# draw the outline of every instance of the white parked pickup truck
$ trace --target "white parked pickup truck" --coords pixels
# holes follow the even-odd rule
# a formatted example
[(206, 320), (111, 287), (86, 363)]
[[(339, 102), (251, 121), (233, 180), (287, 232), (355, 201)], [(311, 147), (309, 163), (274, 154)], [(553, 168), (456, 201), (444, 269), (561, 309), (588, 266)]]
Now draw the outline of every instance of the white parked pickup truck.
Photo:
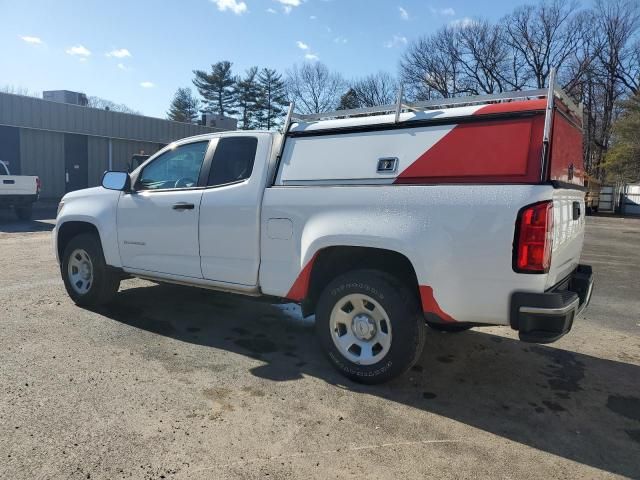
[(591, 267), (579, 264), (585, 227), (582, 149), (581, 111), (562, 91), (553, 87), (535, 91), (399, 105), (315, 115), (297, 115), (291, 106), (283, 132), (235, 131), (191, 137), (168, 145), (132, 172), (106, 172), (101, 187), (68, 193), (61, 202), (54, 232), (55, 248), (68, 294), (79, 306), (106, 303), (114, 296), (124, 275), (242, 294), (273, 296), (301, 303), (304, 316), (315, 314), (318, 337), (332, 364), (348, 378), (367, 383), (383, 382), (403, 373), (418, 360), (428, 328), (452, 332), (485, 325), (507, 325), (518, 331), (522, 341), (552, 342), (568, 332), (579, 313), (589, 302), (592, 286)]
[(32, 213), (32, 205), (38, 200), (41, 187), (40, 179), (36, 176), (25, 176), (11, 175), (7, 166), (4, 162), (0, 161), (0, 208), (8, 208), (13, 207), (18, 217), (23, 220), (27, 220), (31, 219)]

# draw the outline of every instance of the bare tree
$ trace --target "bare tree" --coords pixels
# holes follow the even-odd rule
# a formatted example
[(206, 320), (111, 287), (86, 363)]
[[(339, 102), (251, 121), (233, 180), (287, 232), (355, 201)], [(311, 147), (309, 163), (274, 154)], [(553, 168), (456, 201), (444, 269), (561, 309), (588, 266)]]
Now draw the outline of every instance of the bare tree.
[(544, 0), (536, 6), (528, 5), (519, 7), (502, 21), (506, 41), (516, 56), (520, 57), (526, 69), (528, 83), (537, 88), (544, 88), (548, 82), (548, 77), (552, 68), (562, 68), (580, 47), (581, 36), (576, 33), (576, 15), (577, 5), (576, 1)]
[(321, 113), (335, 109), (340, 101), (341, 95), (346, 91), (346, 84), (341, 75), (330, 71), (327, 66), (320, 62), (304, 63), (301, 67), (295, 65), (287, 73), (287, 93), (289, 100), (296, 103), (297, 110), (303, 113)]
[(351, 90), (358, 107), (369, 107), (394, 103), (397, 97), (398, 91), (398, 84), (392, 75), (386, 72), (380, 72), (355, 81), (352, 86)]
[(139, 115), (142, 113), (131, 108), (124, 104), (118, 104), (112, 101), (95, 96), (86, 97), (88, 101), (87, 105), (88, 107), (124, 113), (135, 114)]
[(494, 25), (486, 20), (475, 20), (443, 27), (434, 34), (420, 39), (410, 45), (401, 62), (401, 77), (411, 96), (417, 99), (428, 99), (432, 97), (447, 97), (470, 94), (474, 95), (495, 93), (507, 90), (521, 89), (526, 83), (526, 78), (523, 73), (523, 61), (505, 40), (505, 34), (501, 25)]
[(461, 67), (459, 63), (460, 54), (459, 37), (456, 33), (456, 27), (448, 26), (441, 29), (431, 36), (421, 38), (410, 44), (401, 61), (400, 69), (402, 81), (406, 88), (408, 96), (418, 100), (426, 100), (436, 97), (450, 98), (466, 91), (461, 82)]
[(35, 91), (31, 91), (27, 88), (13, 85), (6, 85), (0, 88), (0, 93), (7, 93), (17, 95), (33, 97), (38, 98), (42, 98), (41, 94)]
[(592, 137), (588, 139), (594, 147), (587, 160), (591, 171), (602, 178), (606, 174), (599, 167), (610, 143), (612, 126), (620, 111), (619, 100), (638, 91), (639, 71), (638, 67), (637, 36), (640, 20), (640, 16), (637, 3), (629, 0), (597, 0), (595, 7), (595, 32), (601, 36), (601, 45), (595, 53), (594, 73), (589, 86), (588, 111)]
[(460, 68), (466, 79), (465, 83), (469, 94), (490, 94), (504, 91), (510, 89), (518, 89), (523, 86), (519, 78), (519, 69), (513, 69), (511, 50), (504, 38), (502, 30), (499, 26), (490, 24), (487, 20), (477, 20), (460, 26), (455, 30), (458, 37), (458, 60)]

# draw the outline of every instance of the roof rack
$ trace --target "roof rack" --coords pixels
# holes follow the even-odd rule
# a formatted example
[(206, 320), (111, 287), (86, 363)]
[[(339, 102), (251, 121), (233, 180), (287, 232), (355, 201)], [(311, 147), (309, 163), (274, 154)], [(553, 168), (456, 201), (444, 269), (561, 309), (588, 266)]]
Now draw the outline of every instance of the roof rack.
[(577, 105), (555, 82), (555, 72), (553, 69), (549, 76), (549, 88), (538, 89), (525, 91), (514, 91), (491, 94), (438, 99), (419, 102), (403, 102), (403, 87), (399, 90), (396, 103), (392, 104), (370, 107), (342, 110), (313, 114), (301, 114), (294, 111), (294, 105), (291, 104), (284, 127), (284, 132), (288, 132), (292, 123), (300, 122), (304, 123), (335, 119), (340, 119), (352, 117), (361, 117), (388, 114), (395, 114), (395, 123), (401, 122), (400, 114), (406, 112), (424, 111), (445, 108), (504, 102), (516, 100), (523, 100), (545, 98), (551, 99), (551, 105), (555, 95), (574, 113), (581, 117), (582, 113), (582, 107)]

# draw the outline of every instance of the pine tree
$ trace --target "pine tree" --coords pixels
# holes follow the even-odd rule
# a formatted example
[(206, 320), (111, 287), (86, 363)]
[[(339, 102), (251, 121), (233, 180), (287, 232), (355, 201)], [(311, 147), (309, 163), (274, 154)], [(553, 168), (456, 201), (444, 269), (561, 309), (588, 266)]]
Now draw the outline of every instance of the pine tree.
[(195, 123), (198, 116), (198, 112), (200, 107), (200, 102), (192, 93), (191, 88), (179, 88), (176, 92), (167, 113), (167, 118), (170, 120), (187, 123)]
[(640, 180), (640, 140), (638, 134), (640, 130), (640, 92), (621, 103), (622, 113), (613, 125), (612, 145), (606, 154), (603, 166), (606, 172), (608, 181), (624, 183), (634, 183)]
[(227, 61), (223, 61), (212, 64), (210, 73), (200, 70), (194, 70), (195, 77), (193, 82), (202, 97), (207, 108), (214, 113), (222, 115), (232, 115), (238, 112), (234, 109), (235, 99), (235, 87), (238, 80), (233, 76), (231, 68), (233, 63)]
[(355, 109), (360, 107), (360, 103), (356, 92), (353, 88), (349, 88), (349, 89), (346, 93), (341, 96), (340, 102), (337, 108), (338, 110), (342, 110)]
[(260, 91), (258, 101), (258, 125), (262, 128), (269, 130), (275, 127), (278, 123), (284, 112), (286, 106), (288, 102), (286, 96), (286, 86), (282, 76), (272, 69), (267, 68), (263, 68), (258, 75), (258, 82)]
[(260, 89), (257, 81), (258, 67), (251, 67), (246, 73), (245, 77), (238, 80), (234, 91), (236, 104), (240, 117), (241, 125), (240, 129), (248, 130), (256, 127), (258, 116), (258, 98), (260, 93)]

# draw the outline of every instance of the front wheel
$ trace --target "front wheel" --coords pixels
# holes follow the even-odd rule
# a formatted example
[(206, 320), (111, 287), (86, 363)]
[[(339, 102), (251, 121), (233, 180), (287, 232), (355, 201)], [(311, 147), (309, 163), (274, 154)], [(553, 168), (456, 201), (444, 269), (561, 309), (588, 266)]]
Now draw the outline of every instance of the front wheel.
[(120, 277), (109, 269), (105, 262), (100, 240), (96, 235), (87, 233), (78, 235), (70, 240), (64, 251), (61, 266), (61, 272), (67, 292), (76, 304), (82, 306), (98, 306), (109, 302), (118, 290), (120, 282)]
[(401, 375), (414, 365), (422, 351), (425, 337), (425, 324), (416, 294), (390, 275), (374, 270), (359, 270), (344, 274), (332, 281), (325, 289), (320, 297), (316, 311), (316, 329), (320, 340), (333, 366), (344, 375), (354, 381), (370, 384), (382, 383)]

